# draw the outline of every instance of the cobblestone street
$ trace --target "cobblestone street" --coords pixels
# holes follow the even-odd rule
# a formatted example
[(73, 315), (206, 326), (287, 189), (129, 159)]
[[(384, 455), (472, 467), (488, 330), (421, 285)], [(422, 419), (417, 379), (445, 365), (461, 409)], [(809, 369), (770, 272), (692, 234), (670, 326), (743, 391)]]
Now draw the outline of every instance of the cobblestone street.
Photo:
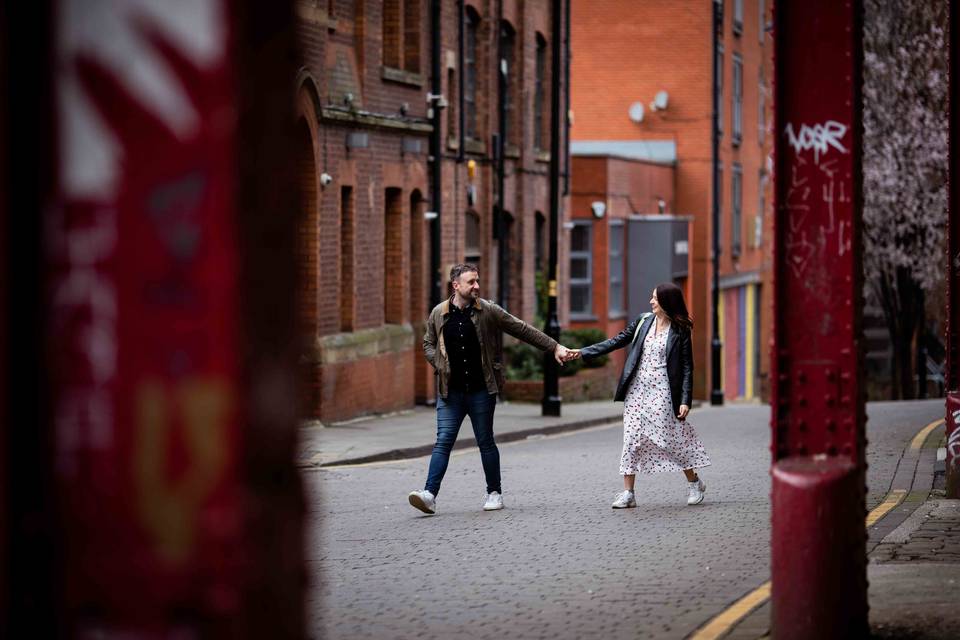
[[(768, 406), (731, 406), (695, 410), (691, 417), (714, 463), (701, 473), (709, 488), (703, 506), (686, 507), (684, 481), (680, 473), (638, 478), (636, 509), (614, 511), (609, 504), (620, 486), (617, 468), (622, 426), (615, 424), (556, 437), (543, 437), (501, 446), (506, 510), (486, 513), (480, 510), (484, 495), (479, 456), (472, 448), (453, 457), (438, 500), (438, 515), (424, 517), (406, 503), (406, 492), (423, 486), (427, 458), (305, 473), (312, 516), (309, 556), (313, 582), (309, 603), (310, 627), (314, 638), (491, 638), (684, 637), (741, 595), (769, 578), (769, 495)], [(942, 401), (869, 405), (870, 458), (868, 508), (886, 493), (904, 447), (915, 432), (942, 412)]]

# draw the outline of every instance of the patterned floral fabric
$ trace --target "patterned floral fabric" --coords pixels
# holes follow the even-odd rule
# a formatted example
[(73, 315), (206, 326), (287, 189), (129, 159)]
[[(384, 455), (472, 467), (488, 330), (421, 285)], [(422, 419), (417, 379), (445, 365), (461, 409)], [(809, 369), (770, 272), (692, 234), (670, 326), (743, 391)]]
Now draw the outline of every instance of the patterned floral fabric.
[(624, 408), (624, 441), (620, 467), (620, 475), (647, 474), (705, 467), (712, 464), (702, 444), (688, 420), (682, 422), (673, 413), (666, 363), (666, 346), (669, 328), (657, 332), (656, 322), (645, 337), (640, 363), (626, 396)]

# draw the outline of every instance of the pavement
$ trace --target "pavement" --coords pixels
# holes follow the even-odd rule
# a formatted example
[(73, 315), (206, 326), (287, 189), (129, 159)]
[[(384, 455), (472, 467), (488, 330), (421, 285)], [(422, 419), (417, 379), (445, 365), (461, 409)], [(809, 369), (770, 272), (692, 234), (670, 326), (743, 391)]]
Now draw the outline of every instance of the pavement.
[[(690, 417), (715, 463), (701, 474), (708, 482), (707, 501), (700, 507), (683, 507), (683, 482), (666, 473), (643, 478), (638, 488), (638, 508), (614, 513), (608, 506), (619, 484), (615, 466), (619, 457), (621, 405), (605, 401), (564, 405), (561, 418), (542, 418), (539, 405), (499, 403), (495, 422), (503, 467), (506, 510), (482, 513), (482, 473), (466, 420), (433, 517), (423, 517), (406, 505), (405, 492), (421, 487), (435, 432), (435, 409), (425, 408), (337, 424), (303, 426), (299, 459), (305, 478), (310, 516), (309, 565), (313, 585), (308, 600), (312, 638), (489, 638), (691, 637), (736, 601), (769, 579), (769, 407), (754, 404), (695, 408)], [(960, 638), (960, 613), (952, 596), (960, 572), (960, 502), (942, 498), (941, 425), (912, 448), (918, 430), (943, 415), (943, 400), (868, 404), (868, 510), (897, 495), (895, 506), (868, 528), (870, 621), (876, 638)], [(714, 637), (758, 639), (769, 634), (769, 602), (764, 602)]]
[[(436, 434), (436, 411), (434, 407), (418, 406), (413, 409), (389, 414), (368, 416), (348, 421), (325, 425), (317, 421), (307, 421), (302, 429), (298, 460), (301, 467), (323, 467), (413, 458), (431, 454)], [(563, 404), (560, 417), (543, 417), (539, 405), (527, 403), (498, 402), (495, 412), (495, 433), (498, 444), (585, 428), (622, 419), (622, 405), (609, 400), (597, 401)], [(454, 449), (461, 449), (474, 446), (472, 432), (466, 419)]]

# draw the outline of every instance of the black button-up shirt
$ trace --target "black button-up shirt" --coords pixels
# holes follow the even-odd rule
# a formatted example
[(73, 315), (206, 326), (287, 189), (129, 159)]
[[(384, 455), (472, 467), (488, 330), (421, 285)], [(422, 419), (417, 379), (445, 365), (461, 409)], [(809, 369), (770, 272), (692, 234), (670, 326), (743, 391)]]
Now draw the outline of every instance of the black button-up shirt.
[(474, 392), (487, 389), (483, 373), (481, 351), (472, 316), (475, 310), (472, 304), (461, 310), (452, 301), (449, 307), (449, 316), (443, 328), (443, 335), (450, 365), (450, 373), (449, 388), (465, 392)]

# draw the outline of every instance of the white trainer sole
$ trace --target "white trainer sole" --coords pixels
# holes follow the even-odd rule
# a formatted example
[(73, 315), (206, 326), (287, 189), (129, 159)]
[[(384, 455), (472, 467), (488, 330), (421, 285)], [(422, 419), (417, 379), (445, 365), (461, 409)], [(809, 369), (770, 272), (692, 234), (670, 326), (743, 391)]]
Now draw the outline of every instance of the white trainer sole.
[(494, 506), (489, 506), (485, 504), (483, 507), (484, 512), (485, 511), (489, 511), (502, 510), (504, 507), (502, 503), (501, 504)]
[(408, 499), (409, 503), (415, 508), (427, 514), (431, 515), (435, 514), (435, 510), (429, 508), (422, 498), (418, 493), (414, 492), (409, 494)]

